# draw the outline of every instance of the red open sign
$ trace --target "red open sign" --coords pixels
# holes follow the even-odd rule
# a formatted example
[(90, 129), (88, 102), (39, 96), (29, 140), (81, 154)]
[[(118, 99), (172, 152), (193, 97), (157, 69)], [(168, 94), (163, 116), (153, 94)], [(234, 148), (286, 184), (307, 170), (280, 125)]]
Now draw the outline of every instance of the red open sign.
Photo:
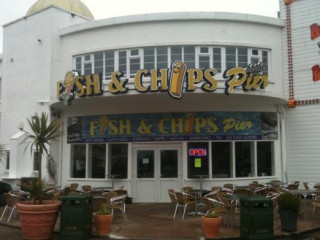
[(193, 148), (189, 149), (189, 156), (207, 156), (207, 149), (203, 148)]

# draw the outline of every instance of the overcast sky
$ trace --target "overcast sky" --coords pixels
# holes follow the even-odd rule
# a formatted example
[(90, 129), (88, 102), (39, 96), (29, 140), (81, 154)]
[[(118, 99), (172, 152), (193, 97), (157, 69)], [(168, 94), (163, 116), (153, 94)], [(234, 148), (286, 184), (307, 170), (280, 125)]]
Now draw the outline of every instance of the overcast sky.
[[(189, 0), (162, 0), (158, 1), (150, 0), (82, 0), (91, 11), (96, 19), (100, 19), (127, 15), (147, 13), (166, 12), (200, 11), (227, 12), (233, 12), (253, 14), (273, 17), (277, 17), (277, 13), (279, 10), (279, 0), (195, 0), (197, 1)], [(26, 13), (33, 3), (34, 3), (38, 0), (0, 0), (0, 25), (3, 25), (26, 15)], [(0, 54), (2, 51), (2, 42), (3, 38), (2, 31), (2, 27), (1, 27), (0, 36)]]

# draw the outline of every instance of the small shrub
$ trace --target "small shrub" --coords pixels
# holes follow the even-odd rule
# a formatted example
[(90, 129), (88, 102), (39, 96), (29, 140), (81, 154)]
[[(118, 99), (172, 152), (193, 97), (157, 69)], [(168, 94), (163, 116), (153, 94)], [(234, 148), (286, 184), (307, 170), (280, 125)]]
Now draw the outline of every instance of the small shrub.
[(100, 208), (96, 213), (96, 215), (110, 215), (111, 213), (110, 208), (108, 208), (106, 204), (101, 204)]
[(281, 194), (278, 198), (278, 202), (279, 210), (291, 211), (294, 212), (298, 213), (299, 212), (300, 204), (300, 200), (296, 195), (289, 193), (283, 193), (285, 194)]

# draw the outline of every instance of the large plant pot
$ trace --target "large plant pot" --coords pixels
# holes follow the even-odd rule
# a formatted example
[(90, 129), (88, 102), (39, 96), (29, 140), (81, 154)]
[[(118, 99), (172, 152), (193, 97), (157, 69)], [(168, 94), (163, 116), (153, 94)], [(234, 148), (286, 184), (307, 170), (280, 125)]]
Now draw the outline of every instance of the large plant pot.
[(94, 219), (95, 223), (96, 233), (97, 235), (104, 236), (108, 235), (110, 231), (111, 225), (113, 219), (113, 215), (112, 214), (108, 215), (98, 215), (94, 214)]
[(23, 202), (17, 203), (17, 211), (20, 215), (20, 220), (22, 229), (23, 239), (50, 239), (55, 226), (58, 214), (60, 209), (61, 203), (60, 201), (44, 200), (42, 204), (32, 204), (29, 202)]
[(222, 219), (222, 217), (212, 218), (208, 218), (204, 216), (201, 217), (202, 221), (202, 224), (204, 232), (205, 237), (208, 238), (215, 238), (218, 236)]
[(293, 232), (297, 230), (297, 227), (298, 213), (290, 211), (279, 210), (280, 219), (281, 223), (281, 230), (284, 231), (289, 232)]

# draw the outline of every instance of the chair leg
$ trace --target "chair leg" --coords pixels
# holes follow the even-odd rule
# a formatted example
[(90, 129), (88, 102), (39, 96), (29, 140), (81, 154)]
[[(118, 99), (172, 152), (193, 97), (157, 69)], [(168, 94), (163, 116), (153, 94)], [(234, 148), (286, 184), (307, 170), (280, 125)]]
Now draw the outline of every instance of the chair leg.
[(124, 210), (120, 208), (120, 210), (124, 219), (124, 220), (127, 225), (128, 222), (126, 214)]
[(9, 222), (12, 216), (12, 215), (15, 211), (16, 206), (15, 205), (12, 209), (12, 210), (8, 219), (7, 222)]
[(4, 210), (1, 216), (0, 221), (1, 221), (4, 215), (7, 210), (8, 206), (5, 206)]
[(188, 205), (184, 205), (184, 209), (182, 219), (183, 221), (184, 218), (187, 206)]
[(175, 209), (174, 215), (173, 218), (175, 218), (178, 207), (178, 203), (177, 202)]

